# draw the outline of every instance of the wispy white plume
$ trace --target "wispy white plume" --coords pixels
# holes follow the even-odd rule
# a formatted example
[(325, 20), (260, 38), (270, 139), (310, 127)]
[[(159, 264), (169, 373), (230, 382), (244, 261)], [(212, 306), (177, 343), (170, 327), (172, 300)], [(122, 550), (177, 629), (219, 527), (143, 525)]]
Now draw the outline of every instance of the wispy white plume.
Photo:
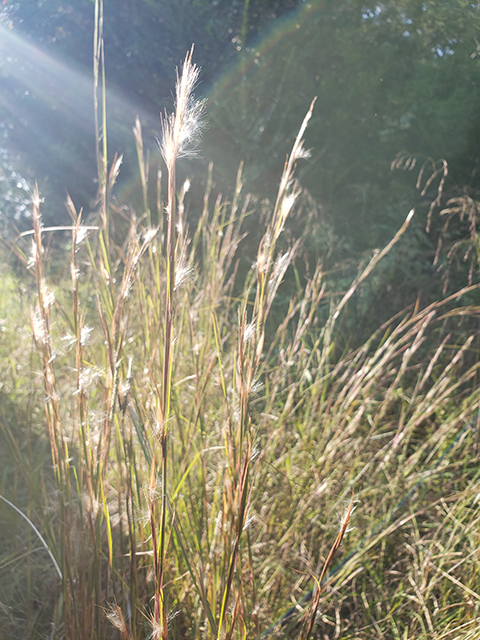
[(254, 317), (251, 322), (245, 325), (243, 340), (246, 343), (253, 339), (257, 332), (258, 326), (257, 318), (255, 317)]
[(44, 320), (37, 309), (34, 313), (32, 310), (31, 321), (32, 329), (34, 338), (36, 342), (42, 342), (46, 343), (48, 339)]
[(76, 245), (80, 245), (87, 236), (89, 231), (88, 227), (82, 226), (81, 225), (78, 229), (78, 233), (77, 233), (75, 241)]
[(189, 281), (193, 279), (195, 273), (194, 268), (190, 265), (184, 263), (180, 263), (177, 267), (175, 274), (175, 285), (174, 289), (177, 290), (183, 286)]
[(194, 100), (193, 91), (197, 83), (200, 70), (192, 61), (193, 46), (184, 62), (181, 75), (177, 72), (175, 111), (171, 114), (164, 114), (162, 121), (163, 134), (160, 145), (161, 151), (167, 166), (171, 166), (175, 158), (194, 154), (196, 144), (201, 132), (201, 118), (204, 112), (205, 100)]
[(116, 603), (108, 604), (108, 608), (106, 610), (106, 616), (110, 623), (122, 633), (122, 635), (127, 635), (127, 628), (123, 614), (121, 609)]
[(85, 346), (87, 343), (93, 330), (93, 328), (88, 326), (83, 326), (81, 329), (80, 341), (82, 346)]
[[(31, 243), (30, 254), (28, 258), (27, 267), (28, 269), (32, 269), (35, 265), (37, 257), (37, 245), (36, 243), (33, 239)], [(42, 248), (42, 253), (43, 251), (43, 246)]]
[(55, 293), (48, 288), (45, 282), (46, 281), (42, 281), (42, 286), (44, 293), (43, 306), (45, 310), (51, 306), (52, 306), (55, 301)]

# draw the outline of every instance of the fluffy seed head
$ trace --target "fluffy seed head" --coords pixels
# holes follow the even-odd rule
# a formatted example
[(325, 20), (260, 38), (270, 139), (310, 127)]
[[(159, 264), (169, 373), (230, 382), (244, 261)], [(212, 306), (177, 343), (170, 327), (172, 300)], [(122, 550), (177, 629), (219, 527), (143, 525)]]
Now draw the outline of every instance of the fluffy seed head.
[(195, 150), (195, 145), (201, 133), (201, 118), (204, 112), (205, 100), (194, 100), (193, 91), (197, 83), (200, 70), (192, 61), (193, 47), (184, 60), (181, 76), (177, 73), (175, 112), (169, 115), (165, 114), (162, 118), (163, 135), (160, 145), (166, 165), (171, 167), (176, 158), (194, 154)]

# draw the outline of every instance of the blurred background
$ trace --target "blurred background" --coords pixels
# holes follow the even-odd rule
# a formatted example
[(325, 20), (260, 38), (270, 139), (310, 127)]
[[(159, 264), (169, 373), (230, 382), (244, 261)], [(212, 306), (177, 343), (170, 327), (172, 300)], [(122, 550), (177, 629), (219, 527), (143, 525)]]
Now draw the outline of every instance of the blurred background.
[[(156, 140), (161, 130), (159, 113), (171, 109), (176, 69), (194, 42), (194, 61), (203, 68), (196, 96), (207, 98), (206, 125), (197, 160), (185, 162), (185, 174), (193, 174), (192, 193), (202, 194), (209, 161), (213, 161), (216, 190), (227, 192), (232, 188), (239, 163), (244, 160), (245, 187), (261, 199), (273, 199), (285, 158), (313, 97), (319, 96), (305, 140), (312, 156), (299, 167), (298, 176), (308, 201), (294, 223), (297, 231), (309, 227), (305, 243), (311, 261), (323, 254), (340, 288), (353, 277), (346, 266), (350, 260), (355, 273), (360, 258), (388, 242), (413, 206), (417, 212), (408, 236), (383, 263), (357, 303), (360, 315), (387, 317), (419, 295), (422, 304), (447, 293), (442, 263), (451, 247), (476, 231), (476, 215), (456, 216), (444, 230), (445, 216), (437, 215), (451, 198), (469, 198), (475, 203), (480, 153), (480, 3), (461, 0), (397, 0), (389, 2), (346, 0), (105, 0), (105, 39), (109, 155), (124, 154), (117, 198), (122, 202), (141, 202), (132, 128), (139, 113), (154, 173), (162, 165)], [(64, 204), (67, 192), (86, 215), (93, 210), (96, 192), (92, 65), (94, 4), (91, 0), (2, 0), (0, 30), (0, 213), (2, 225), (13, 222), (19, 230), (29, 227), (28, 208), (30, 189), (37, 180), (44, 198), (43, 215), (46, 224), (66, 224), (68, 219)], [(455, 273), (449, 273), (449, 286), (456, 287), (477, 277), (477, 269), (459, 253)], [(427, 234), (427, 213), (436, 197), (442, 177), (446, 179)], [(433, 265), (440, 236), (445, 250)], [(448, 163), (448, 176), (443, 170), (442, 159)], [(259, 220), (252, 216), (252, 231)]]

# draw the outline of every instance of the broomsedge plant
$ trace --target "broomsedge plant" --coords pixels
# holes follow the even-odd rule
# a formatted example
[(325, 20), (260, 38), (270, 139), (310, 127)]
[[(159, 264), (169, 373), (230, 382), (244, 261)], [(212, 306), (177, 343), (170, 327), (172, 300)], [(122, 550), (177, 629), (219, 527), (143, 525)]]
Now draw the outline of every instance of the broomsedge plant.
[[(53, 273), (47, 230), (42, 226), (39, 193), (32, 199), (33, 233), (20, 238), (15, 251), (37, 283), (31, 323), (37, 355), (31, 368), (42, 372), (42, 391), (36, 397), (45, 414), (31, 428), (50, 444), (51, 464), (44, 463), (41, 488), (12, 428), (1, 418), (2, 434), (33, 498), (21, 521), (34, 538), (39, 532), (55, 592), (55, 607), (41, 609), (36, 627), (57, 639), (238, 638), (296, 634), (349, 638), (379, 637), (434, 638), (475, 637), (478, 614), (478, 540), (480, 476), (476, 462), (478, 443), (478, 355), (474, 350), (479, 307), (462, 302), (479, 291), (473, 286), (422, 309), (415, 304), (377, 330), (363, 346), (336, 359), (332, 357), (338, 318), (349, 309), (362, 281), (407, 230), (412, 213), (386, 248), (376, 254), (342, 295), (332, 291), (321, 263), (289, 299), (282, 317), (273, 309), (283, 278), (302, 249), (297, 239), (282, 253), (279, 249), (283, 231), (302, 193), (294, 175), (296, 163), (307, 156), (302, 142), (314, 104), (309, 109), (284, 168), (277, 197), (258, 247), (256, 261), (242, 280), (239, 264), (245, 217), (259, 210), (258, 199), (244, 192), (241, 165), (230, 201), (214, 193), (211, 167), (194, 229), (189, 226), (189, 183), (177, 184), (176, 163), (194, 147), (204, 106), (192, 97), (198, 74), (190, 51), (177, 78), (175, 113), (164, 116), (161, 149), (166, 168), (166, 204), (162, 202), (160, 173), (153, 187), (139, 119), (134, 128), (144, 209), (139, 217), (112, 199), (121, 159), (107, 163), (105, 101), (101, 125), (96, 125), (99, 169), (98, 225), (86, 226), (70, 198), (66, 204), (73, 224), (63, 229), (70, 237), (69, 280)], [(101, 1), (96, 3), (96, 84), (104, 80)], [(11, 550), (1, 567), (19, 567), (17, 553)], [(160, 225), (152, 227), (151, 200), (156, 199)], [(14, 512), (11, 493), (0, 506)], [(324, 308), (330, 309), (325, 324), (318, 319)]]

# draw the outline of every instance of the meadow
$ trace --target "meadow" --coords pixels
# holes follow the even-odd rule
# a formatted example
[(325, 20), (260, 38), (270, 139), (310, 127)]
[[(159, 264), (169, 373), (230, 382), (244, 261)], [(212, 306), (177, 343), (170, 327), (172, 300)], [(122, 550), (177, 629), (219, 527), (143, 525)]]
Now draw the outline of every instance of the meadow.
[[(143, 199), (141, 214), (114, 196), (122, 159), (108, 161), (102, 93), (102, 36), (97, 15), (96, 103), (99, 194), (95, 219), (86, 222), (69, 198), (71, 225), (60, 230), (43, 227), (41, 197), (37, 190), (32, 197), (32, 229), (2, 250), (9, 261), (1, 282), (0, 495), (0, 610), (2, 638), (100, 639), (187, 638), (317, 638), (480, 639), (479, 519), (480, 495), (478, 388), (478, 288), (474, 284), (423, 308), (418, 301), (382, 325), (359, 348), (340, 348), (336, 342), (339, 323), (362, 284), (396, 243), (407, 242), (412, 210), (390, 244), (372, 255), (343, 292), (329, 288), (321, 261), (300, 273), (303, 240), (284, 233), (303, 198), (294, 170), (308, 155), (303, 141), (315, 102), (304, 118), (280, 179), (277, 201), (268, 206), (243, 190), (241, 166), (230, 194), (214, 193), (210, 171), (202, 202), (189, 201), (190, 182), (177, 182), (177, 160), (194, 149), (205, 106), (192, 96), (199, 73), (189, 53), (178, 76), (175, 112), (164, 116), (161, 148), (167, 172), (152, 178), (139, 120), (134, 128)], [(246, 220), (258, 214), (261, 233), (253, 251), (257, 258), (245, 269)]]

